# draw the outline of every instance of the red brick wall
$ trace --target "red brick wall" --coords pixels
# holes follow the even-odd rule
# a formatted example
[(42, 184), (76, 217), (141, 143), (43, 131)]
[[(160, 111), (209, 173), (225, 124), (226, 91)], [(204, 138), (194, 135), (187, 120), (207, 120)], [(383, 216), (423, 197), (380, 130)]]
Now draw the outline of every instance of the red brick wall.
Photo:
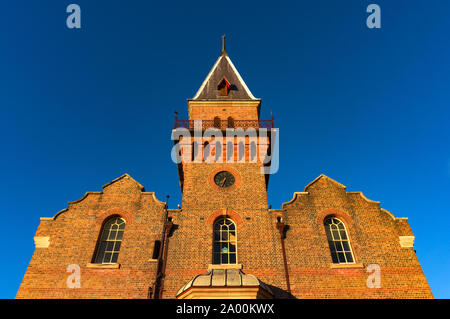
[[(56, 216), (54, 220), (42, 220), (35, 236), (50, 237), (50, 244), (48, 248), (36, 248), (16, 297), (21, 298), (147, 298), (148, 288), (153, 285), (156, 268), (156, 262), (152, 258), (154, 241), (161, 239), (164, 204), (156, 200), (154, 194), (144, 192), (141, 185), (125, 174), (113, 183), (105, 186), (103, 193), (89, 193), (78, 201), (69, 203), (69, 208)], [(119, 215), (125, 219), (126, 226), (118, 261), (120, 269), (96, 269), (86, 267), (92, 260), (102, 224), (111, 215)], [(80, 266), (81, 272), (81, 288), (68, 289), (66, 281), (70, 274), (66, 271), (69, 264), (76, 264)]]
[[(281, 208), (268, 210), (262, 183), (256, 176), (256, 164), (234, 164), (240, 176), (240, 186), (227, 193), (214, 188), (206, 179), (209, 173), (220, 168), (210, 164), (191, 164), (199, 166), (193, 171), (192, 180), (199, 184), (191, 189), (193, 195), (183, 198), (183, 210), (169, 210), (169, 216), (173, 218), (175, 229), (170, 240), (163, 298), (175, 298), (177, 291), (194, 276), (205, 272), (212, 261), (212, 223), (217, 217), (226, 214), (237, 223), (238, 263), (243, 264), (243, 271), (254, 275), (271, 286), (277, 297), (287, 297), (280, 238), (276, 225), (276, 218), (280, 216), (289, 227), (285, 240), (292, 295), (298, 298), (432, 298), (432, 294), (413, 249), (400, 246), (399, 236), (412, 236), (406, 219), (397, 219), (380, 208), (379, 202), (372, 202), (359, 193), (346, 192), (343, 186), (323, 175)], [(152, 258), (154, 240), (160, 240), (162, 228), (163, 204), (155, 199), (153, 193), (145, 193), (139, 184), (127, 176), (105, 187), (103, 193), (92, 193), (78, 201), (70, 203), (68, 210), (64, 211), (53, 220), (43, 220), (35, 236), (50, 236), (50, 247), (36, 249), (16, 298), (145, 298), (154, 281), (156, 263)], [(120, 269), (94, 269), (86, 267), (92, 260), (101, 225), (107, 216), (120, 214), (127, 222), (119, 259)], [(347, 227), (356, 261), (360, 268), (334, 269), (331, 265), (331, 259), (322, 219), (330, 215), (336, 216), (344, 221)], [(65, 270), (69, 264), (78, 264), (81, 268), (81, 289), (68, 289), (66, 282), (69, 275)], [(366, 282), (369, 275), (366, 271), (369, 264), (378, 264), (381, 269), (381, 288), (368, 288)]]
[(227, 120), (227, 118), (231, 116), (236, 120), (259, 120), (259, 113), (260, 101), (213, 101), (209, 102), (189, 101), (189, 106), (190, 113), (189, 119), (194, 120), (213, 120), (216, 116), (223, 120)]
[[(401, 247), (399, 236), (413, 236), (407, 220), (397, 218), (357, 192), (346, 192), (344, 186), (324, 176), (317, 179), (279, 209), (268, 209), (265, 177), (261, 172), (261, 162), (249, 163), (247, 144), (246, 163), (182, 163), (180, 168), (183, 178), (183, 192), (182, 209), (169, 211), (175, 227), (169, 243), (163, 298), (175, 298), (178, 290), (193, 277), (206, 271), (212, 262), (212, 226), (215, 219), (223, 215), (231, 217), (237, 224), (237, 257), (245, 272), (256, 276), (270, 286), (277, 297), (288, 297), (280, 235), (276, 227), (277, 216), (288, 226), (285, 242), (292, 296), (299, 298), (432, 298), (431, 291), (412, 247)], [(69, 207), (51, 220), (42, 220), (35, 236), (50, 237), (50, 247), (36, 249), (16, 298), (146, 298), (155, 280), (156, 261), (152, 259), (154, 240), (160, 240), (163, 225), (164, 205), (127, 174), (106, 185), (102, 193), (90, 193), (78, 201), (69, 203)], [(99, 269), (87, 267), (92, 260), (102, 223), (111, 215), (121, 215), (127, 222), (118, 262), (120, 269)], [(356, 262), (351, 268), (333, 268), (323, 221), (329, 215), (339, 217), (347, 227)], [(250, 106), (236, 103), (217, 105), (190, 104), (191, 119), (211, 119), (219, 113), (225, 117), (232, 115), (237, 119), (257, 119), (259, 101)], [(78, 264), (81, 268), (81, 288), (69, 289), (66, 283), (69, 274), (66, 270), (69, 264)], [(372, 264), (379, 265), (381, 272), (381, 288), (367, 288), (367, 267)], [(223, 170), (229, 170), (235, 177), (235, 185), (223, 190), (214, 183), (214, 175)], [(258, 140), (259, 144), (267, 144), (267, 140)]]
[[(417, 258), (414, 249), (400, 246), (399, 236), (411, 236), (412, 234), (406, 219), (397, 219), (380, 207), (379, 203), (369, 200), (359, 192), (347, 193), (344, 186), (322, 175), (306, 188), (306, 192), (297, 194), (292, 201), (283, 205), (284, 210), (272, 213), (283, 216), (284, 220), (290, 227), (287, 233), (286, 246), (292, 293), (299, 298), (432, 298), (432, 294)], [(357, 264), (362, 264), (362, 268), (336, 269), (331, 268), (331, 257), (323, 223), (324, 219), (331, 215), (340, 218), (346, 225)], [(366, 282), (369, 275), (366, 271), (369, 264), (379, 264), (381, 272), (381, 288), (368, 288)]]

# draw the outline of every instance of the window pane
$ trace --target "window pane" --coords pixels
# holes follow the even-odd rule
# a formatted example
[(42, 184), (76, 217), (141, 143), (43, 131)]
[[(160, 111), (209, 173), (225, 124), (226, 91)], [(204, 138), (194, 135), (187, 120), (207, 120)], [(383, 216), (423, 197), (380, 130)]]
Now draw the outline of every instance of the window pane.
[(224, 264), (228, 264), (228, 255), (226, 254), (222, 254), (221, 257), (221, 263)]
[(353, 263), (353, 258), (351, 253), (347, 252), (349, 253), (346, 253), (347, 262), (351, 263), (352, 261)]
[(230, 254), (230, 258), (229, 263), (231, 264), (235, 264), (236, 262), (236, 255), (234, 254)]
[(112, 255), (111, 253), (105, 253), (103, 260), (104, 263), (110, 263)]
[(222, 243), (221, 248), (221, 253), (228, 253), (229, 249), (228, 248), (228, 243)]
[(102, 242), (99, 248), (96, 260), (95, 262), (98, 263), (102, 263), (103, 258), (106, 247), (106, 242)]
[(332, 253), (336, 251), (334, 243), (334, 241), (330, 241), (329, 243), (330, 249)]
[(109, 242), (107, 242), (106, 249), (106, 251), (110, 252), (113, 251), (114, 245), (115, 242), (111, 241)]
[(120, 249), (121, 244), (120, 240), (119, 242), (116, 242), (114, 248), (114, 252), (117, 252), (118, 253)]
[(333, 263), (339, 263), (337, 256), (337, 254), (333, 252), (334, 253), (331, 253)]
[(118, 253), (114, 253), (112, 256), (112, 260), (111, 261), (112, 263), (116, 263), (118, 258)]
[(106, 250), (107, 242), (102, 242), (99, 249), (99, 251), (103, 256), (104, 251)]
[(213, 253), (213, 264), (220, 264), (220, 254), (215, 253), (214, 255)]
[(222, 231), (221, 234), (221, 240), (224, 241), (228, 241), (229, 237), (228, 236), (228, 232)]
[(106, 228), (103, 230), (101, 239), (102, 241), (107, 240), (109, 233), (109, 228), (110, 227)]
[(339, 252), (337, 253), (338, 257), (340, 263), (345, 263), (346, 261), (344, 253), (341, 253)]
[(116, 239), (117, 231), (112, 231), (109, 233), (108, 240), (114, 240)]
[(342, 243), (344, 250), (345, 251), (350, 251), (350, 247), (348, 243), (348, 242), (345, 241), (343, 242)]
[(117, 234), (117, 238), (115, 239), (120, 240), (122, 240), (123, 236), (124, 231), (123, 233), (123, 231), (118, 231)]
[(339, 231), (335, 230), (333, 230), (332, 233), (334, 240), (339, 240), (340, 238)]

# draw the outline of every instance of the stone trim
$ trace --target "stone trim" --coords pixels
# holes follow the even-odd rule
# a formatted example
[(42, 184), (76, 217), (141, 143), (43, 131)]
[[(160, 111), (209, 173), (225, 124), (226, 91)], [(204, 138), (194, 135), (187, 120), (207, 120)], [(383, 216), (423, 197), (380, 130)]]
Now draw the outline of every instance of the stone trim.
[(50, 244), (50, 237), (45, 237), (35, 236), (34, 239), (35, 244), (35, 248), (48, 248)]
[(208, 267), (208, 272), (209, 270), (218, 269), (243, 269), (243, 265), (241, 264), (210, 264)]
[(177, 296), (176, 299), (274, 299), (271, 295), (263, 289), (258, 286), (252, 287), (191, 287)]
[(103, 264), (89, 263), (85, 266), (88, 268), (99, 269), (118, 269), (120, 268), (120, 264), (117, 263), (113, 264)]
[(364, 265), (362, 263), (344, 264), (336, 264), (332, 263), (330, 266), (330, 268), (335, 269), (353, 269), (357, 268), (360, 269), (364, 268)]
[(400, 246), (403, 248), (413, 248), (414, 244), (415, 236), (399, 236)]
[(235, 211), (230, 209), (226, 210), (225, 209), (223, 210), (218, 210), (213, 213), (207, 218), (205, 222), (207, 225), (211, 225), (215, 222), (217, 218), (222, 217), (228, 217), (233, 220), (236, 224), (237, 225), (241, 225), (243, 221), (242, 217), (236, 212)]

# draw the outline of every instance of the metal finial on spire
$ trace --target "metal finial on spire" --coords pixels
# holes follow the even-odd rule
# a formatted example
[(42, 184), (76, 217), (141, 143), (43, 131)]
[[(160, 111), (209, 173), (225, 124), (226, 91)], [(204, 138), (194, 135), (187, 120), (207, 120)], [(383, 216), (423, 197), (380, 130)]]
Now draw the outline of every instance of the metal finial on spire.
[(225, 44), (225, 40), (226, 36), (224, 34), (222, 37), (222, 55), (226, 55), (227, 53), (226, 54)]

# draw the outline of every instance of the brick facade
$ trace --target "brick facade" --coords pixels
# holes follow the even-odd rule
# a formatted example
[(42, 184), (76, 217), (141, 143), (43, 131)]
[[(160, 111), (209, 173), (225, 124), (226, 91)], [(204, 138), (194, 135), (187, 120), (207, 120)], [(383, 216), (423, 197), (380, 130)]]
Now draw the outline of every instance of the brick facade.
[[(262, 161), (238, 163), (209, 163), (201, 160), (197, 162), (182, 161), (178, 166), (183, 197), (181, 209), (169, 209), (150, 192), (146, 192), (140, 184), (126, 174), (103, 187), (103, 192), (89, 192), (52, 218), (42, 218), (35, 236), (36, 248), (16, 298), (149, 298), (149, 292), (155, 293), (155, 282), (159, 264), (154, 254), (155, 242), (161, 241), (166, 215), (173, 225), (168, 237), (167, 255), (163, 255), (165, 263), (162, 298), (176, 298), (177, 291), (194, 276), (205, 273), (212, 261), (212, 238), (214, 221), (221, 216), (227, 216), (235, 222), (237, 229), (237, 263), (242, 265), (244, 272), (255, 276), (271, 288), (274, 298), (429, 298), (433, 297), (412, 245), (414, 238), (406, 218), (397, 218), (359, 192), (346, 192), (345, 187), (324, 175), (320, 176), (278, 209), (269, 209), (267, 202), (267, 176), (261, 173)], [(224, 120), (230, 116), (237, 120), (259, 120), (260, 99), (237, 100), (188, 100), (190, 119), (212, 120), (216, 116)], [(117, 264), (101, 265), (93, 263), (96, 247), (104, 222), (111, 216), (120, 216), (127, 222)], [(347, 229), (355, 260), (353, 264), (333, 264), (324, 225), (324, 218), (334, 216), (343, 221)], [(380, 266), (381, 286), (377, 288), (368, 288), (368, 266), (373, 264)], [(215, 173), (227, 171), (234, 175), (235, 183), (229, 188), (218, 187), (214, 182)], [(71, 273), (67, 272), (67, 267), (74, 264), (80, 267), (80, 288), (68, 288), (67, 281)], [(285, 224), (284, 240), (287, 275), (284, 264), (282, 241), (276, 222)], [(220, 64), (227, 73), (235, 69), (225, 63)], [(271, 140), (259, 140), (258, 144), (269, 145)], [(199, 92), (196, 96), (204, 96), (211, 93)], [(237, 83), (237, 87), (243, 87), (248, 90), (244, 84)], [(228, 78), (241, 79), (237, 74)]]

